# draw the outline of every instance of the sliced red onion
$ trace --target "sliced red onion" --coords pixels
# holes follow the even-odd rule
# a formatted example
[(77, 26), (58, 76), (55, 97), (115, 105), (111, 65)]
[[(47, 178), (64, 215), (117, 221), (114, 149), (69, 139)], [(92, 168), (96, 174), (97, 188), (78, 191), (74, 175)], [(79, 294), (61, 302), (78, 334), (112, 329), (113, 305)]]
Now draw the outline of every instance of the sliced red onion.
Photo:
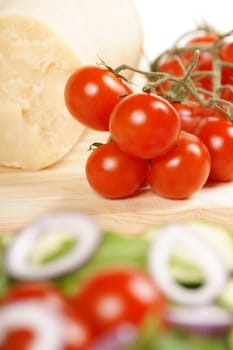
[(99, 338), (94, 345), (91, 346), (89, 350), (121, 350), (127, 346), (129, 346), (133, 344), (136, 340), (138, 336), (138, 332), (136, 328), (133, 324), (124, 322), (112, 330), (108, 332)]
[[(73, 212), (65, 212), (55, 212), (45, 216), (37, 220), (19, 232), (6, 250), (4, 259), (5, 271), (11, 276), (18, 279), (29, 280), (47, 279), (57, 277), (67, 273), (79, 267), (85, 263), (95, 251), (100, 242), (102, 235), (102, 231), (95, 221), (89, 217), (79, 213)], [(29, 258), (31, 252), (39, 240), (43, 237), (55, 232), (57, 231), (70, 232), (77, 241), (75, 246), (70, 253), (47, 264), (33, 264)]]
[(23, 329), (28, 329), (32, 331), (34, 336), (32, 343), (29, 350), (63, 350), (65, 345), (64, 340), (65, 338), (64, 334), (65, 324), (61, 317), (53, 310), (47, 307), (43, 302), (35, 301), (21, 301), (8, 304), (0, 307), (0, 349), (3, 344), (6, 336), (10, 331), (18, 328)]
[[(169, 300), (183, 304), (196, 305), (209, 303), (217, 297), (227, 281), (228, 276), (227, 267), (217, 253), (202, 239), (193, 233), (193, 229), (181, 224), (169, 224), (161, 227), (159, 233), (157, 230), (149, 252), (148, 259), (149, 271), (162, 291)], [(179, 284), (172, 278), (169, 266), (169, 261), (173, 248), (178, 244), (182, 245), (202, 269), (205, 277), (205, 283), (198, 288), (193, 289), (189, 289)]]
[(205, 305), (207, 306), (175, 307), (171, 307), (168, 311), (166, 317), (168, 322), (174, 326), (183, 330), (205, 336), (217, 336), (225, 334), (233, 325), (233, 314), (229, 311), (218, 306), (214, 305)]

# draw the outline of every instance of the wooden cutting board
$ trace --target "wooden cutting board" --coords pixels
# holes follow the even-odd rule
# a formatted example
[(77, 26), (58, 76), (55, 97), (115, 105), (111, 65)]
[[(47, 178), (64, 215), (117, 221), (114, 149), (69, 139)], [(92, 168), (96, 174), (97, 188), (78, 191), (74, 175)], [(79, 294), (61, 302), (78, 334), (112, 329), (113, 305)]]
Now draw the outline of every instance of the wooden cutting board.
[(147, 189), (143, 189), (136, 195), (130, 198), (119, 200), (110, 200), (102, 198), (89, 187), (85, 177), (85, 163), (89, 153), (88, 149), (89, 145), (96, 141), (105, 141), (108, 136), (104, 133), (100, 133), (84, 130), (79, 141), (76, 146), (62, 161), (47, 169), (37, 172), (33, 172), (4, 168), (0, 168), (0, 233), (18, 229), (28, 222), (49, 211), (59, 209), (72, 209), (89, 214), (96, 218), (105, 228), (127, 233), (137, 233), (149, 226), (175, 220), (195, 219), (203, 219), (225, 224), (233, 228), (233, 182), (209, 186), (194, 194), (192, 198), (184, 200), (169, 200), (158, 196)]

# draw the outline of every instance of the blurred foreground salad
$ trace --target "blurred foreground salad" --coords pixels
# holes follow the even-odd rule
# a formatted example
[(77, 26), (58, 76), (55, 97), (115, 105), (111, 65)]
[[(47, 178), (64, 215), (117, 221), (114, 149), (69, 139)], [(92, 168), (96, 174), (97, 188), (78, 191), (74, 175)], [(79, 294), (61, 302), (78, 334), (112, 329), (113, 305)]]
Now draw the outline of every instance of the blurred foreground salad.
[(139, 235), (129, 236), (114, 232), (105, 232), (93, 218), (74, 211), (61, 211), (47, 214), (31, 223), (18, 232), (0, 235), (0, 349), (5, 350), (140, 350), (233, 350), (233, 236), (229, 229), (208, 222), (176, 222), (150, 227)]

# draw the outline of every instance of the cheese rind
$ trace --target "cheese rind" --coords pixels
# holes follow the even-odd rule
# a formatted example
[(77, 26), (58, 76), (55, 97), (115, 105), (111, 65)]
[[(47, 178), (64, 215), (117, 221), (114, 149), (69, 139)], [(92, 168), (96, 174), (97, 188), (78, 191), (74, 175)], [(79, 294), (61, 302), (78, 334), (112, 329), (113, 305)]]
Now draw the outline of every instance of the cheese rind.
[(142, 29), (137, 10), (133, 0), (33, 0), (5, 0), (4, 4), (0, 5), (0, 14), (5, 15), (10, 14), (28, 16), (35, 18), (43, 22), (53, 30), (69, 45), (80, 60), (86, 64), (93, 64), (99, 61), (99, 56), (114, 68), (123, 63), (134, 66), (138, 64), (143, 50), (142, 43)]

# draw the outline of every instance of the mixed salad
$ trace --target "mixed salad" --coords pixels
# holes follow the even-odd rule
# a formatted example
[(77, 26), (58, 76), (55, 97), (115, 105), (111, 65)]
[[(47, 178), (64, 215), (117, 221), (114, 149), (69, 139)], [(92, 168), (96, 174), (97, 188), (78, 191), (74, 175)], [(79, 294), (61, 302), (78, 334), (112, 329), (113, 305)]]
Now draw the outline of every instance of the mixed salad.
[(50, 213), (39, 218), (16, 233), (2, 234), (0, 238), (0, 349), (5, 350), (140, 350), (233, 350), (233, 236), (229, 229), (208, 222), (176, 222), (150, 227), (139, 235), (129, 236), (113, 232), (105, 232), (94, 219), (81, 213), (60, 211)]

